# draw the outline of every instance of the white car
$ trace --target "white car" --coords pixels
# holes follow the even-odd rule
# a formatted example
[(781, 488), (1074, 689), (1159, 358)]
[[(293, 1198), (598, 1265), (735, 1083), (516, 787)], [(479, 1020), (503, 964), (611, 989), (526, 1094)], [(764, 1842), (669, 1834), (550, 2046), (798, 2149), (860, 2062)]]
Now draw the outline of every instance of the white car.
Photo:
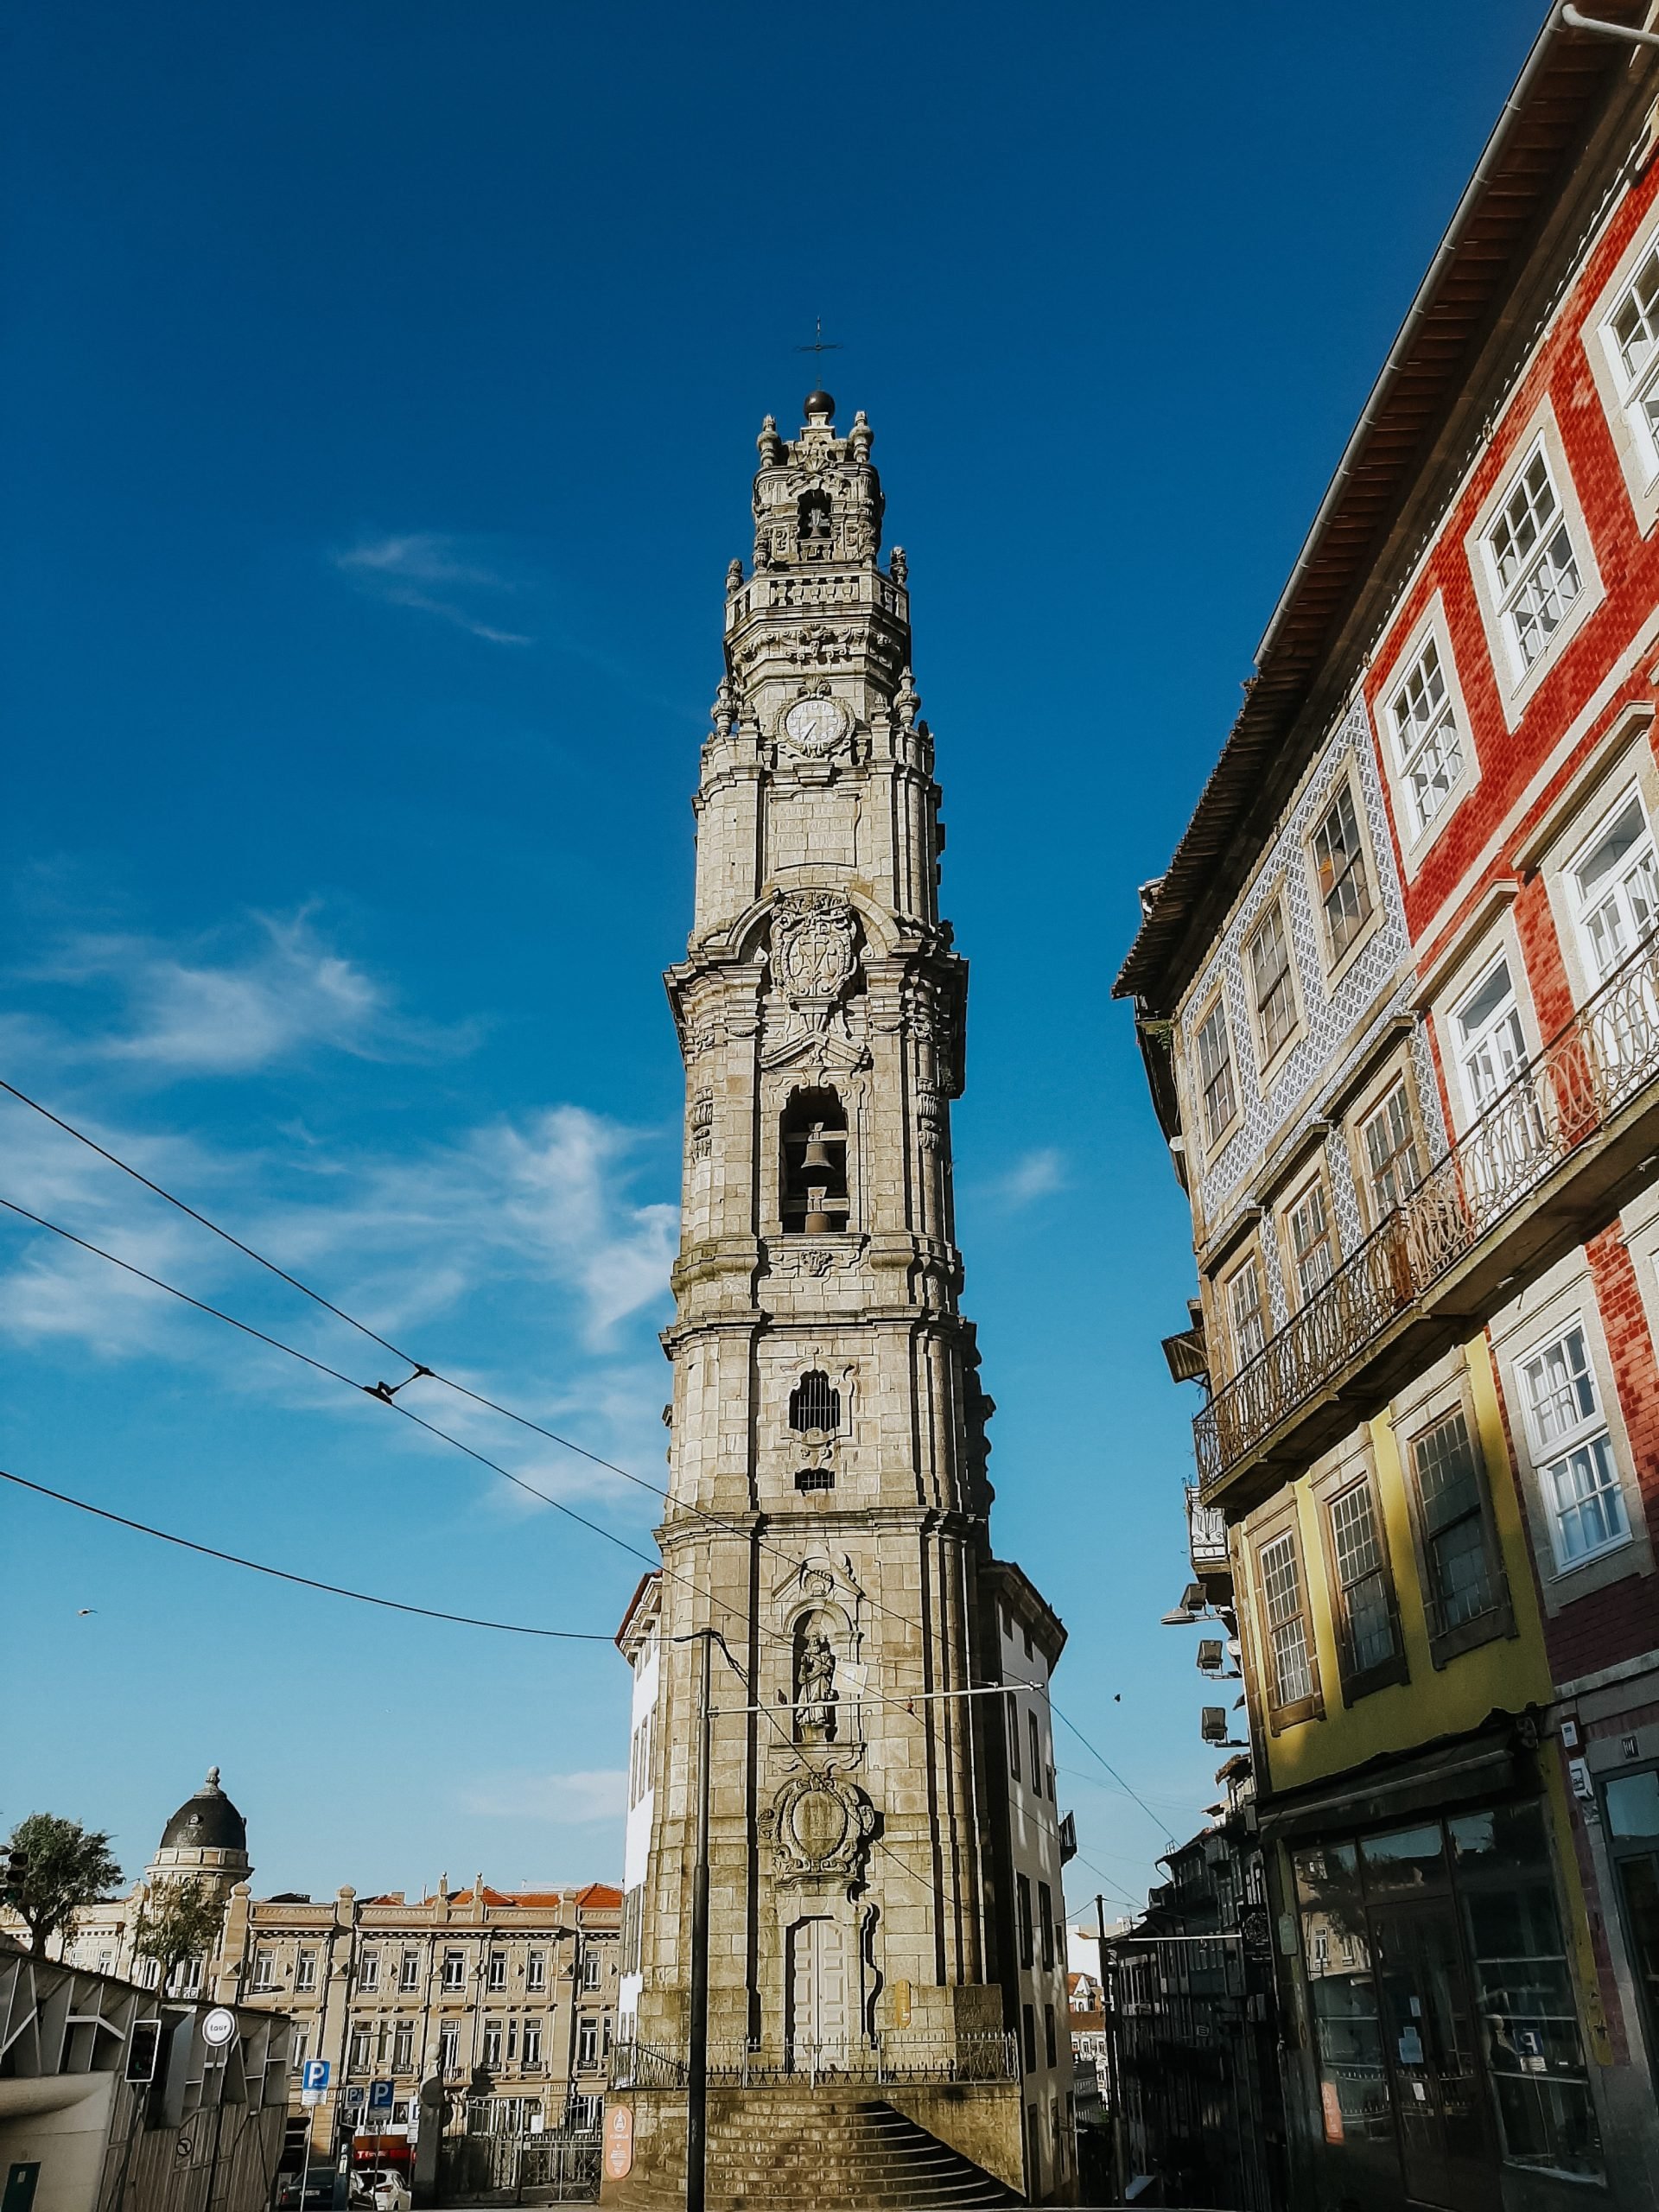
[(411, 2195), (404, 2177), (394, 2169), (366, 2170), (353, 2176), (351, 2192), (353, 2203), (361, 2207), (372, 2207), (372, 2212), (410, 2212)]

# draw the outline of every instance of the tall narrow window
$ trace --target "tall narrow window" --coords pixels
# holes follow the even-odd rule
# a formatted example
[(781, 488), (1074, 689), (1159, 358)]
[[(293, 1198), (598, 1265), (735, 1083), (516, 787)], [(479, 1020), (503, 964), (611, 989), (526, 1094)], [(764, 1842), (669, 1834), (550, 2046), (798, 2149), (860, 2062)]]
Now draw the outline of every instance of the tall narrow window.
[(253, 1959), (251, 1986), (253, 1990), (263, 1992), (270, 1990), (275, 1985), (275, 1957), (270, 1949), (261, 1948), (256, 1950)]
[(380, 1975), (380, 1957), (377, 1950), (365, 1950), (359, 1955), (358, 1977), (359, 1987), (366, 1993), (378, 1990)]
[(1389, 707), (1400, 773), (1408, 793), (1414, 834), (1420, 836), (1444, 807), (1464, 768), (1464, 745), (1435, 640), (1429, 638), (1390, 699)]
[(353, 2026), (351, 2031), (349, 2042), (348, 2070), (355, 2072), (365, 2069), (371, 2063), (372, 2042), (372, 2030), (365, 2026)]
[(1260, 1274), (1255, 1254), (1227, 1281), (1225, 1294), (1233, 1349), (1235, 1373), (1253, 1360), (1264, 1348), (1267, 1332)]
[(1421, 1165), (1406, 1088), (1403, 1081), (1395, 1084), (1381, 1104), (1363, 1124), (1363, 1138), (1373, 1220), (1378, 1222), (1404, 1202), (1421, 1179)]
[(1017, 1703), (1013, 1696), (1009, 1695), (1007, 1700), (1007, 1713), (1010, 1773), (1012, 1779), (1017, 1782), (1021, 1779), (1021, 1767), (1020, 1734), (1020, 1716)]
[(1431, 1628), (1441, 1636), (1493, 1613), (1499, 1604), (1499, 1587), (1491, 1556), (1484, 1517), (1481, 1468), (1462, 1408), (1440, 1420), (1414, 1440), (1413, 1453), (1424, 1548)]
[(1030, 1757), (1029, 1771), (1032, 1789), (1040, 1795), (1042, 1768), (1039, 1726), (1035, 1711), (1027, 1710), (1028, 1747)]
[(447, 2024), (440, 2028), (439, 2041), (439, 2063), (441, 2073), (447, 2076), (451, 2075), (457, 2072), (459, 2065), (459, 2044), (460, 2032), (458, 2024)]
[(1276, 899), (1249, 943), (1248, 956), (1258, 1033), (1264, 1065), (1273, 1061), (1296, 1027), (1296, 1002), (1292, 976), (1290, 947), (1281, 908)]
[(1377, 1519), (1372, 1485), (1367, 1477), (1344, 1490), (1330, 1501), (1329, 1514), (1332, 1558), (1338, 1597), (1337, 1608), (1344, 1679), (1354, 1686), (1392, 1666), (1399, 1653), (1399, 1642), (1385, 1552)]
[(525, 2018), (523, 2032), (523, 2063), (525, 2072), (540, 2070), (543, 2062), (543, 2027), (540, 2018)]
[(1038, 1886), (1039, 1914), (1041, 1964), (1046, 1970), (1054, 1967), (1056, 1954), (1054, 1922), (1052, 1888), (1047, 1883), (1039, 1882)]
[(447, 1950), (443, 1954), (442, 1966), (442, 1985), (446, 1991), (460, 1991), (465, 1986), (465, 1972), (464, 1955), (460, 1950)]
[(411, 2024), (399, 2023), (393, 2031), (391, 2063), (393, 2074), (406, 2074), (413, 2070), (414, 2030)]
[(1455, 1018), (1459, 1061), (1466, 1098), (1472, 1112), (1478, 1114), (1512, 1082), (1526, 1063), (1526, 1047), (1507, 956), (1499, 959), (1458, 1009)]
[(1025, 1874), (1015, 1874), (1017, 1930), (1020, 1967), (1029, 1970), (1033, 1967), (1034, 1956), (1032, 1893), (1030, 1881)]
[(302, 1949), (298, 1954), (296, 1974), (296, 1989), (301, 1991), (315, 1990), (317, 1985), (318, 1955), (315, 1949)]
[(1499, 611), (1521, 674), (1536, 662), (1582, 588), (1582, 578), (1547, 458), (1541, 444), (1529, 458), (1487, 532), (1486, 544), (1499, 595)]
[(790, 1394), (789, 1424), (792, 1430), (804, 1433), (835, 1433), (840, 1427), (840, 1392), (832, 1387), (828, 1374), (819, 1369), (805, 1371)]
[(1649, 252), (1607, 327), (1625, 413), (1643, 454), (1649, 479), (1659, 471), (1659, 248)]
[(420, 1955), (418, 1950), (409, 1948), (402, 1952), (400, 1960), (399, 1986), (403, 1992), (413, 1992), (418, 1990), (420, 1976)]
[(1334, 1243), (1323, 1182), (1316, 1179), (1287, 1210), (1286, 1219), (1291, 1261), (1301, 1305), (1306, 1306), (1329, 1281), (1334, 1271)]
[(1640, 798), (1634, 793), (1602, 829), (1572, 870), (1582, 938), (1592, 970), (1598, 981), (1604, 979), (1659, 927), (1659, 861)]
[(850, 1213), (848, 1174), (848, 1125), (845, 1109), (833, 1089), (824, 1087), (799, 1090), (790, 1097), (782, 1122), (781, 1225), (785, 1233), (823, 1235), (847, 1229)]
[(493, 2072), (501, 2067), (503, 2054), (503, 2032), (501, 2022), (490, 2020), (485, 2023), (483, 2037), (483, 2062), (486, 2067)]
[(1287, 1531), (1262, 1546), (1257, 1561), (1267, 1622), (1269, 1659), (1269, 1683), (1274, 1707), (1280, 1713), (1307, 1703), (1316, 1694), (1313, 1657), (1302, 1576), (1294, 1534)]
[(1576, 1324), (1522, 1363), (1530, 1440), (1545, 1494), (1557, 1565), (1564, 1569), (1628, 1541), (1630, 1528), (1608, 1432), (1582, 1326)]
[(1230, 1042), (1224, 1001), (1219, 999), (1198, 1030), (1196, 1040), (1199, 1086), (1206, 1142), (1213, 1146), (1236, 1117), (1236, 1102)]
[(1330, 960), (1338, 961), (1357, 937), (1371, 912), (1371, 898), (1351, 790), (1344, 781), (1313, 836), (1312, 848)]
[(493, 1948), (488, 1955), (487, 1986), (491, 1991), (504, 1991), (507, 1985), (507, 1959), (505, 1951)]

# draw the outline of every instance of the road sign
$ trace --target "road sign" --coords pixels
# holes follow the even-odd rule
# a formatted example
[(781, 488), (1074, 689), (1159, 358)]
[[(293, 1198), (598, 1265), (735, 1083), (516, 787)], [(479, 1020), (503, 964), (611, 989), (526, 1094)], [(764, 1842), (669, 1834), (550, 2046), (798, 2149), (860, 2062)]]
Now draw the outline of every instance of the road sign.
[(631, 2107), (625, 2105), (611, 2105), (606, 2111), (604, 2126), (604, 2164), (607, 2176), (613, 2180), (622, 2180), (627, 2177), (632, 2168), (633, 2119)]
[(227, 2045), (236, 2035), (236, 2021), (233, 2013), (224, 2006), (212, 2008), (202, 2018), (201, 2028), (203, 2037), (209, 2045), (216, 2049)]
[(349, 2084), (342, 2087), (339, 2095), (341, 2112), (350, 2113), (359, 2112), (365, 2107), (368, 2094), (366, 2087), (361, 2084)]
[(332, 2063), (321, 2059), (307, 2059), (302, 2062), (302, 2091), (320, 2093), (327, 2089), (330, 2077)]
[(368, 2107), (371, 2113), (391, 2113), (393, 2103), (393, 2082), (389, 2079), (374, 2080), (369, 2084)]

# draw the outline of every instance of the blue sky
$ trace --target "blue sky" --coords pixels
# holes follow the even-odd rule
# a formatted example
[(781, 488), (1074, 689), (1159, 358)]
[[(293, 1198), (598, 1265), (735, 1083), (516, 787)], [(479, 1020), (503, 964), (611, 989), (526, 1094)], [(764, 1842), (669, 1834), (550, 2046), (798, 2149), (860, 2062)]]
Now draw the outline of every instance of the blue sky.
[[(1156, 1625), (1185, 1579), (1180, 1499), (1194, 1396), (1170, 1386), (1159, 1348), (1192, 1287), (1187, 1226), (1110, 977), (1235, 710), (1252, 650), (1358, 406), (1538, 22), (1531, 4), (1058, 6), (579, 8), (559, 0), (302, 0), (288, 6), (54, 4), (13, 17), (6, 75), (0, 410), (10, 450), (0, 600), (5, 729), (0, 1071), (415, 1351), (653, 1479), (661, 1473), (681, 1077), (659, 978), (688, 928), (696, 754), (717, 677), (724, 565), (749, 547), (748, 484), (762, 413), (792, 427), (810, 376), (793, 350), (823, 315), (842, 414), (868, 410), (894, 537), (910, 551), (918, 683), (936, 733), (950, 834), (943, 894), (972, 967), (968, 1093), (955, 1119), (960, 1224), (995, 1420), (995, 1541), (1042, 1586), (1071, 1629), (1059, 1701), (1155, 1811), (1149, 1819), (1062, 1732), (1064, 1794), (1080, 1818), (1072, 1909), (1105, 1878), (1134, 1894), (1213, 1795), (1190, 1634)], [(627, 1682), (614, 1653), (439, 1628), (277, 1587), (11, 1492), (0, 1497), (3, 1821), (45, 1808), (112, 1828), (130, 1873), (211, 1760), (249, 1816), (261, 1888), (421, 1887), (443, 1871), (509, 1885), (617, 1875)], [(453, 1610), (609, 1632), (639, 1565), (375, 1406), (13, 1221), (0, 1226), (0, 1464), (29, 1478), (305, 1573)], [(27, 1112), (0, 1100), (0, 1192), (372, 1383), (386, 1359)], [(419, 1408), (644, 1548), (652, 1500), (429, 1387)]]

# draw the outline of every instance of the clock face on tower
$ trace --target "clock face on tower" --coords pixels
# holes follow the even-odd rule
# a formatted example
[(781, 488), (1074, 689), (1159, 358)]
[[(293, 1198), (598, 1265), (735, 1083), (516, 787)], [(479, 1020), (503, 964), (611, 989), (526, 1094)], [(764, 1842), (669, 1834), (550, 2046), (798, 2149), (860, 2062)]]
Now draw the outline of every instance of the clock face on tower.
[(810, 757), (821, 757), (833, 751), (844, 737), (848, 717), (846, 709), (832, 697), (818, 696), (798, 699), (788, 709), (783, 718), (782, 730), (785, 741), (793, 750)]

